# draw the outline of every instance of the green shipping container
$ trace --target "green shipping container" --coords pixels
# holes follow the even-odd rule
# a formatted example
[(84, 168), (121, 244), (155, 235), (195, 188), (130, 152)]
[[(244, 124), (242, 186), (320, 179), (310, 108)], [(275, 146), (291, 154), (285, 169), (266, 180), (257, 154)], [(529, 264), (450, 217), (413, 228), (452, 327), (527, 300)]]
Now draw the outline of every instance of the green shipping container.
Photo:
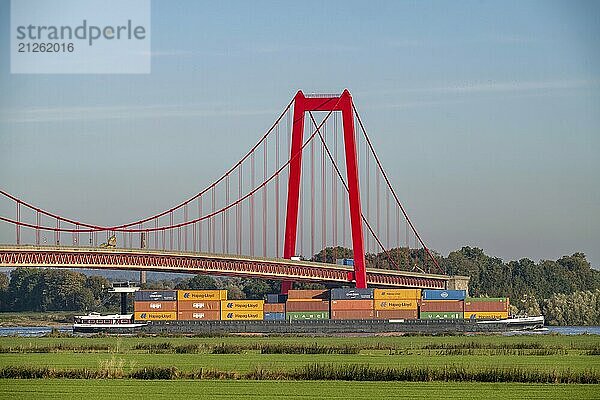
[(323, 311), (308, 311), (304, 312), (286, 312), (286, 319), (293, 321), (304, 320), (320, 320), (329, 319), (329, 312)]
[(463, 319), (464, 314), (461, 312), (448, 312), (439, 311), (435, 312), (420, 312), (419, 319), (428, 320), (434, 320), (455, 319)]

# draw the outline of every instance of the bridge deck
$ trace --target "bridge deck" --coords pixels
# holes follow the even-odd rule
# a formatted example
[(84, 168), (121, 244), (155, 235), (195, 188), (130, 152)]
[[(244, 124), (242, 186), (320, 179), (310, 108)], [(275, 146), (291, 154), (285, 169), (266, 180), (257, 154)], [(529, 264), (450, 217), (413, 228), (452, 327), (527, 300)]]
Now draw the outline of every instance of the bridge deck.
[[(353, 282), (353, 268), (341, 265), (273, 258), (266, 258), (235, 255), (140, 249), (82, 247), (15, 245), (0, 245), (0, 267), (44, 267), (127, 270), (187, 273), (250, 277), (266, 279), (342, 283)], [(450, 276), (402, 271), (375, 269), (367, 269), (367, 281), (368, 285), (393, 287), (446, 288)]]

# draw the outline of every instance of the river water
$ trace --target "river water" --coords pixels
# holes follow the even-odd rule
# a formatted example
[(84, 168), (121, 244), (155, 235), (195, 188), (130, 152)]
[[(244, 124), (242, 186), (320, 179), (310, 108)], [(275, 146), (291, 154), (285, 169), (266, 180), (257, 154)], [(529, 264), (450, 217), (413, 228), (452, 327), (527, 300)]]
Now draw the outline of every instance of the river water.
[[(505, 333), (508, 335), (533, 334), (551, 334), (574, 335), (589, 334), (600, 335), (600, 326), (566, 326), (564, 327), (545, 327), (544, 329), (533, 331), (518, 331)], [(52, 327), (0, 327), (0, 336), (10, 336), (33, 337), (37, 337), (45, 335), (52, 331)], [(68, 333), (72, 333), (72, 326), (63, 326), (55, 328), (61, 332)]]

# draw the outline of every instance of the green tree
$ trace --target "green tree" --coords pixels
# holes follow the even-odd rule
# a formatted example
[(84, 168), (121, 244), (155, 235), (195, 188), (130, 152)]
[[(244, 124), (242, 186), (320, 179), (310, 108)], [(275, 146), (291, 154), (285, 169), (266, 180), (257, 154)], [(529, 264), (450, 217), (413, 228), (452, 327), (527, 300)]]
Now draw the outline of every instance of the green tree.
[(341, 259), (346, 258), (353, 259), (353, 251), (350, 249), (338, 246), (336, 247), (328, 247), (322, 250), (316, 254), (312, 257), (311, 261), (335, 264), (337, 259)]
[(549, 298), (543, 301), (542, 311), (546, 318), (547, 323), (551, 325), (600, 325), (600, 289), (592, 291), (577, 291), (569, 294), (561, 293), (556, 293)]
[(207, 275), (195, 275), (195, 276), (185, 281), (178, 283), (175, 287), (175, 289), (182, 290), (213, 290), (218, 288), (216, 280), (212, 277)]
[(8, 293), (9, 279), (7, 275), (3, 273), (0, 273), (0, 311), (3, 311), (7, 309), (7, 305), (6, 302), (8, 298)]

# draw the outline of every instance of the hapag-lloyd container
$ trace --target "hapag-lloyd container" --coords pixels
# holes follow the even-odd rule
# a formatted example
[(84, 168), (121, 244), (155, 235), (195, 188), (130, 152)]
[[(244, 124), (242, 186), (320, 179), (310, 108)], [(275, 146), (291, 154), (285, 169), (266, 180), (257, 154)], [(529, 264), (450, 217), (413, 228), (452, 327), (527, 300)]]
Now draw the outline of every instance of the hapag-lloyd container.
[(417, 299), (388, 299), (384, 300), (378, 299), (374, 301), (374, 310), (417, 310)]
[(293, 321), (308, 320), (322, 320), (329, 319), (329, 312), (323, 311), (314, 311), (312, 312), (286, 312), (286, 319)]
[(229, 300), (225, 301), (221, 301), (221, 311), (242, 310), (263, 311), (264, 304), (264, 300)]
[(464, 300), (466, 297), (466, 290), (439, 290), (427, 289), (422, 291), (422, 300)]
[(177, 291), (159, 291), (145, 290), (135, 291), (135, 295), (134, 297), (135, 301), (177, 301)]
[(288, 290), (288, 301), (291, 300), (329, 300), (329, 290)]
[(372, 300), (374, 297), (374, 289), (366, 288), (367, 289), (353, 288), (336, 288), (331, 290), (330, 294), (331, 296), (331, 300)]
[(509, 298), (466, 298), (465, 303), (465, 312), (470, 311), (497, 312), (504, 312), (508, 311), (509, 307)]
[(213, 301), (193, 300), (191, 301), (178, 301), (177, 303), (178, 307), (178, 311), (193, 311), (204, 310), (219, 311), (221, 306), (221, 301)]
[(268, 321), (279, 320), (284, 320), (286, 319), (285, 314), (284, 312), (264, 312), (264, 320)]
[(147, 312), (134, 312), (134, 319), (138, 321), (156, 321), (173, 320), (177, 320), (177, 312)]
[(416, 299), (421, 299), (421, 289), (374, 289), (374, 300), (393, 300)]
[(262, 310), (256, 311), (229, 310), (223, 309), (221, 311), (221, 320), (263, 320), (264, 314)]
[(154, 312), (164, 312), (177, 311), (177, 302), (171, 301), (134, 301), (134, 311), (137, 312), (147, 311)]
[(331, 319), (342, 320), (355, 320), (374, 319), (374, 310), (358, 309), (356, 310), (332, 310), (330, 314)]
[(414, 310), (375, 310), (375, 319), (394, 320), (402, 319), (406, 319), (411, 320), (418, 319), (418, 312), (415, 308)]
[(202, 300), (207, 301), (211, 300), (214, 301), (227, 300), (227, 290), (179, 290), (177, 293), (177, 298), (179, 301)]
[(449, 312), (464, 312), (464, 301), (460, 300), (422, 300), (420, 303), (420, 312), (436, 312), (440, 311)]
[(314, 300), (312, 301), (303, 301), (289, 300), (286, 304), (286, 312), (293, 312), (300, 311), (298, 312), (307, 311), (329, 311), (329, 301)]
[(331, 306), (331, 310), (373, 310), (373, 300), (331, 300), (330, 304)]
[(220, 310), (195, 310), (193, 311), (178, 311), (178, 320), (220, 320)]
[(463, 312), (446, 312), (440, 311), (438, 312), (419, 312), (419, 319), (428, 320), (437, 320), (458, 319), (463, 319)]
[(504, 319), (508, 319), (508, 311), (492, 312), (479, 311), (475, 312), (464, 312), (464, 319), (485, 319), (489, 320)]
[(270, 312), (273, 313), (285, 313), (285, 303), (265, 303), (263, 307), (263, 311), (266, 313)]

